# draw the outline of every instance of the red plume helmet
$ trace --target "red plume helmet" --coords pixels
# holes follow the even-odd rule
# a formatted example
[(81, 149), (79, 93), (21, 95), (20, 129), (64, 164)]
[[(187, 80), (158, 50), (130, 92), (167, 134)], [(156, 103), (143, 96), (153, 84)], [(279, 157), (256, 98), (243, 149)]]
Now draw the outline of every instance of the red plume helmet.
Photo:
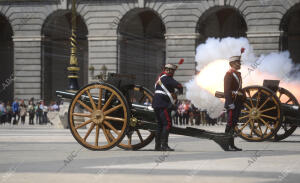
[(241, 54), (243, 54), (245, 50), (245, 48), (241, 48)]
[(179, 65), (183, 64), (184, 60), (185, 59), (181, 58), (178, 64)]

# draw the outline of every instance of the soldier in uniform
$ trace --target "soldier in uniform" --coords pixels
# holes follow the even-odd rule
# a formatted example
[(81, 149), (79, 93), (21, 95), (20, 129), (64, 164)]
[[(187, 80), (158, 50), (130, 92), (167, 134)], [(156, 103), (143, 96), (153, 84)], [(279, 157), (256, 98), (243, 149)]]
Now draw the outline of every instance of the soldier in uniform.
[(173, 64), (166, 64), (163, 71), (159, 76), (157, 81), (155, 85), (155, 92), (152, 104), (152, 106), (154, 109), (157, 121), (158, 121), (158, 127), (156, 132), (155, 143), (155, 151), (175, 151), (168, 146), (168, 139), (170, 130), (172, 125), (171, 116), (171, 111), (174, 110), (175, 104), (172, 94), (174, 94), (176, 87), (181, 95), (183, 93), (183, 89), (182, 85), (173, 78), (174, 73), (177, 68), (177, 66)]
[[(232, 135), (233, 135), (235, 126), (239, 120), (238, 118), (239, 118), (242, 106), (243, 97), (242, 86), (242, 82), (241, 73), (237, 71), (241, 68), (241, 56), (232, 56), (234, 57), (230, 57), (229, 62), (231, 68), (230, 69), (226, 74), (224, 78), (224, 87), (225, 103), (225, 107), (227, 111), (227, 117), (228, 115), (227, 123), (225, 131), (225, 133)], [(232, 137), (232, 141), (230, 143), (229, 150), (234, 151), (240, 151), (243, 149), (237, 148), (234, 144), (234, 140)]]

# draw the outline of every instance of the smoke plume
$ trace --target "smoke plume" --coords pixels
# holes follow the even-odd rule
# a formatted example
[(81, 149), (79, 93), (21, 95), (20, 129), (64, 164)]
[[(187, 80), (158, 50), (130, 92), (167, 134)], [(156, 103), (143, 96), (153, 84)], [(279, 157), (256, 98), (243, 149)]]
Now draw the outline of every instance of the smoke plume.
[(187, 92), (186, 93), (186, 98), (190, 100), (194, 105), (202, 110), (207, 110), (210, 117), (215, 118), (219, 116), (224, 109), (224, 105), (223, 101), (215, 97), (214, 96), (214, 92), (218, 90), (223, 92), (224, 83), (224, 74), (228, 71), (229, 67), (228, 59), (232, 56), (237, 56), (241, 55), (240, 49), (245, 47), (245, 51), (242, 55), (242, 67), (240, 71), (242, 73), (243, 83), (243, 87), (251, 85), (262, 85), (264, 79), (273, 79), (280, 80), (280, 86), (285, 88), (293, 93), (299, 101), (300, 97), (300, 76), (299, 72), (300, 66), (292, 62), (288, 51), (282, 52), (272, 53), (265, 55), (256, 56), (251, 45), (249, 43), (248, 39), (244, 38), (229, 38), (231, 37), (222, 39), (210, 38), (203, 44), (200, 44), (197, 48), (195, 57), (197, 64), (197, 70), (201, 72), (193, 78), (194, 79), (186, 83)]

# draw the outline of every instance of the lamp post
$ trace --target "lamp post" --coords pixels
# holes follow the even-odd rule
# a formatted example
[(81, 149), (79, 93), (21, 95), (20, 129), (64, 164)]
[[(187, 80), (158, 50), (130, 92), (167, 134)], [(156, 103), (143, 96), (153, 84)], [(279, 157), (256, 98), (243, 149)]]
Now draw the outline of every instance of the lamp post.
[(80, 70), (79, 66), (78, 68), (77, 53), (77, 49), (76, 30), (76, 0), (72, 0), (72, 9), (71, 7), (72, 14), (71, 19), (72, 31), (70, 39), (71, 47), (70, 64), (68, 68), (67, 67), (68, 73), (68, 77), (69, 81), (68, 90), (73, 91), (75, 91), (79, 89), (78, 82), (78, 77), (79, 79), (78, 73)]

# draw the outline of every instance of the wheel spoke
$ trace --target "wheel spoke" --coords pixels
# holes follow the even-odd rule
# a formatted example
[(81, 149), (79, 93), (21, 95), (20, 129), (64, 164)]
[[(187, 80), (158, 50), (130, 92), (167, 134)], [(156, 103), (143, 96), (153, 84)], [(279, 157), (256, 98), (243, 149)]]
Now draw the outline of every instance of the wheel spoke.
[(85, 142), (93, 129), (94, 129), (95, 125), (93, 122), (89, 129), (84, 138), (84, 140)]
[(250, 124), (251, 128), (250, 134), (251, 138), (253, 136), (253, 132), (254, 128), (253, 120), (250, 120)]
[(101, 110), (102, 96), (102, 88), (99, 88), (99, 96), (97, 109)]
[(124, 122), (125, 120), (126, 119), (114, 117), (109, 116), (105, 116), (106, 121), (107, 120), (118, 121)]
[(270, 99), (270, 97), (268, 97), (264, 102), (258, 109), (258, 110), (262, 110), (261, 109)]
[(242, 117), (239, 117), (239, 120), (241, 120), (245, 118), (249, 117), (249, 114)]
[(74, 113), (71, 115), (76, 116), (85, 117), (89, 117), (90, 119), (91, 115), (90, 113)]
[(257, 95), (259, 96), (257, 96), (256, 107), (257, 108), (260, 101), (260, 97), (261, 93), (259, 90)]
[(140, 130), (136, 130), (136, 131), (141, 142), (143, 142), (144, 141), (139, 131)]
[(112, 100), (115, 95), (112, 93), (109, 98), (106, 102), (102, 109), (104, 112), (105, 110), (108, 106)]
[(132, 135), (127, 136), (128, 138), (128, 145), (131, 145), (132, 139)]
[(289, 99), (289, 100), (284, 103), (287, 104), (293, 100), (290, 98)]
[(265, 117), (270, 119), (277, 120), (277, 117), (273, 117), (268, 115), (261, 114), (262, 117)]
[(240, 128), (242, 129), (238, 129), (241, 131), (248, 125), (251, 119), (250, 119)]
[(258, 127), (260, 131), (261, 135), (262, 138), (264, 134), (263, 134), (259, 121), (258, 123)]
[(250, 111), (245, 110), (241, 110), (241, 112), (246, 113), (250, 113)]
[(94, 110), (96, 110), (97, 109), (94, 101), (89, 91), (87, 90), (86, 92), (89, 98), (90, 102), (91, 103)]
[(248, 89), (247, 92), (250, 98), (250, 102), (252, 107), (254, 107), (252, 99), (252, 95), (251, 97), (250, 92)]
[(277, 108), (276, 106), (275, 106), (272, 107), (267, 109), (265, 109), (259, 112), (263, 113)]
[(78, 103), (90, 112), (93, 113), (93, 110), (88, 106), (80, 100), (77, 100)]
[(99, 134), (99, 125), (96, 125), (96, 131), (95, 142), (95, 146), (98, 146)]
[(144, 93), (143, 95), (139, 100), (140, 105), (144, 100), (146, 96)]
[(76, 129), (80, 128), (92, 122), (92, 119), (90, 119), (81, 124), (74, 128)]
[(117, 110), (118, 109), (122, 107), (122, 104), (120, 104), (116, 106), (112, 108), (111, 108), (103, 113), (105, 114), (103, 115), (107, 115), (112, 112)]
[(244, 103), (245, 106), (250, 110), (251, 110), (251, 107), (246, 103)]
[(109, 122), (105, 121), (104, 120), (104, 124), (109, 128), (114, 131), (117, 135), (121, 135), (120, 134)]
[(108, 143), (110, 143), (110, 139), (109, 138), (106, 130), (104, 126), (101, 124), (101, 127), (106, 139)]
[(259, 120), (263, 122), (266, 126), (267, 128), (272, 129), (272, 128), (264, 119), (260, 117)]

